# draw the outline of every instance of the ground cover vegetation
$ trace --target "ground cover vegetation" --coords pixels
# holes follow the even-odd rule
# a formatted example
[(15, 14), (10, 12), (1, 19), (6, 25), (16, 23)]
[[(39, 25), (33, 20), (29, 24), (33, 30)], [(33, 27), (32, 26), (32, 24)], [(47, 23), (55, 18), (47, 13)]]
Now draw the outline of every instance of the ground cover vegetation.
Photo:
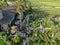
[[(59, 12), (56, 12), (58, 10), (59, 11), (59, 9), (54, 9), (54, 8), (50, 9), (48, 8), (48, 9), (45, 9), (45, 8), (35, 9), (33, 10), (33, 14), (30, 15), (31, 18), (30, 18), (30, 25), (32, 28), (36, 28), (39, 27), (40, 25), (43, 25), (45, 28), (52, 28), (51, 30), (48, 31), (47, 29), (46, 32), (43, 31), (44, 33), (39, 32), (39, 30), (32, 31), (34, 32), (29, 35), (29, 40), (31, 42), (30, 45), (59, 45), (59, 43), (60, 41), (58, 43), (57, 40), (60, 40), (59, 38), (59, 36), (60, 35), (59, 32), (60, 32), (60, 29), (59, 29), (59, 23), (60, 21), (58, 21), (58, 18), (60, 15), (59, 15), (60, 13)], [(49, 37), (53, 35), (54, 35), (53, 38), (52, 37)], [(49, 35), (49, 34), (52, 34), (52, 35)], [(59, 35), (57, 36), (58, 33)], [(32, 37), (31, 35), (33, 35)], [(36, 34), (37, 36), (35, 36)], [(53, 31), (53, 30), (55, 30)], [(47, 36), (49, 36), (47, 37)], [(45, 37), (45, 39), (44, 38)], [(33, 39), (35, 39), (33, 40)], [(54, 41), (54, 40), (56, 40)], [(46, 41), (48, 41), (46, 42)], [(51, 41), (51, 42), (50, 41)], [(44, 42), (44, 43), (43, 43)], [(48, 42), (48, 43), (47, 43)]]
[(0, 1), (0, 6), (5, 6), (7, 4), (4, 2)]
[[(15, 6), (16, 10), (19, 14), (21, 17), (22, 12), (24, 14), (25, 14), (25, 15), (23, 15), (22, 16), (24, 16), (24, 18), (25, 20), (25, 16), (26, 15), (28, 14), (29, 14), (29, 26), (34, 29), (29, 33), (28, 37), (28, 41), (29, 45), (60, 45), (60, 9), (52, 8), (43, 8), (31, 9), (31, 7), (29, 3), (28, 4), (27, 6), (24, 4), (28, 3), (24, 1), (26, 0), (17, 0), (19, 1), (16, 0), (14, 4), (14, 8)], [(0, 45), (22, 45), (22, 40), (26, 37), (21, 37), (17, 35), (17, 34), (16, 32), (15, 36), (11, 37), (9, 33), (9, 31), (2, 32), (1, 30), (0, 35)], [(43, 2), (43, 6), (44, 5), (48, 6), (60, 6), (58, 3), (55, 5), (55, 4), (55, 0), (51, 0), (49, 1), (51, 3), (48, 3), (48, 1), (45, 2), (45, 3), (42, 1), (41, 3), (38, 4), (40, 7), (40, 4), (42, 5), (42, 2)], [(36, 28), (40, 27), (40, 26), (44, 27), (38, 30)], [(33, 2), (32, 4), (33, 0), (30, 0), (32, 5), (33, 5)], [(35, 5), (35, 1), (34, 4), (35, 7), (37, 4), (37, 2), (36, 3)], [(20, 28), (22, 31), (22, 25), (19, 26), (21, 26)], [(20, 20), (20, 23), (22, 23), (22, 20)], [(44, 29), (44, 28), (49, 28), (45, 30)], [(41, 1), (41, 0), (36, 0), (39, 1)], [(60, 0), (56, 1), (57, 2), (60, 2), (58, 1)], [(52, 4), (53, 1), (54, 3)], [(47, 4), (47, 3), (49, 4), (47, 5)], [(22, 2), (23, 2), (23, 3), (22, 4)], [(16, 5), (17, 4), (19, 5)], [(27, 8), (26, 9), (26, 7), (27, 7)], [(30, 11), (31, 11), (31, 12), (30, 13)], [(22, 18), (20, 18), (20, 19), (21, 19)], [(23, 24), (23, 26), (24, 26), (24, 25)], [(1, 27), (1, 26), (0, 25), (0, 27)]]

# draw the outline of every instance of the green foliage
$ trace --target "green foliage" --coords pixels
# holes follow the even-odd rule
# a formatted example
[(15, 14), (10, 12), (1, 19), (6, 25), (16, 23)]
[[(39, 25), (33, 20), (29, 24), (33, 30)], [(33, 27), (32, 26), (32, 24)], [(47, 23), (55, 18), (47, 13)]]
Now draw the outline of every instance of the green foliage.
[(17, 0), (15, 1), (14, 2), (14, 6), (15, 6), (18, 13), (23, 12), (25, 12), (25, 10), (28, 10), (26, 11), (31, 10), (31, 3), (24, 0)]
[(22, 22), (24, 21), (22, 21), (24, 17), (24, 13), (29, 14), (30, 10), (31, 12), (31, 7), (30, 3), (24, 0), (15, 0), (14, 3), (14, 5), (13, 5), (16, 9), (17, 12), (20, 16), (20, 30), (22, 30), (23, 26)]
[(17, 34), (12, 38), (13, 42), (17, 43), (21, 42), (21, 36), (20, 38)]
[(8, 40), (6, 43), (6, 45), (11, 45), (12, 44), (11, 41)]
[[(32, 28), (36, 28), (39, 27), (41, 24), (44, 28), (52, 28), (49, 30), (49, 29), (45, 30), (44, 32), (41, 32), (40, 30), (34, 30), (29, 34), (29, 37), (28, 37), (29, 38), (29, 43), (30, 45), (60, 45), (60, 24), (59, 21), (51, 19), (55, 17), (55, 15), (60, 15), (60, 9), (54, 9), (52, 8), (52, 9), (44, 9), (43, 7), (42, 9), (35, 9), (33, 10), (33, 14), (30, 14), (30, 20), (29, 20), (29, 24)], [(9, 33), (8, 34), (6, 32), (0, 32), (0, 45), (6, 45), (7, 44), (7, 45), (19, 45), (22, 41), (21, 41), (21, 37), (20, 36), (18, 36), (18, 34), (14, 35), (12, 38), (8, 36), (10, 36)], [(20, 13), (26, 12), (26, 15), (30, 9), (31, 10), (31, 3), (27, 1), (27, 2), (25, 0), (15, 0), (15, 2), (14, 2), (14, 7), (16, 7), (17, 12), (20, 14)], [(55, 6), (55, 3), (53, 4), (51, 2), (40, 2), (45, 5), (47, 4), (47, 5), (51, 5), (52, 4), (52, 6)], [(1, 3), (1, 7), (3, 4)], [(56, 22), (58, 22), (57, 25)], [(33, 5), (36, 4), (34, 3)], [(37, 0), (38, 2), (39, 0)], [(33, 0), (36, 1), (36, 0)], [(49, 3), (49, 4), (46, 3)], [(39, 4), (40, 4), (40, 3)], [(8, 32), (8, 31), (7, 31)], [(10, 39), (9, 39), (10, 38)], [(12, 39), (12, 40), (11, 40)]]
[(0, 45), (5, 45), (4, 41), (1, 39), (0, 40)]
[[(49, 45), (50, 44), (50, 45), (53, 45), (54, 44), (57, 45), (57, 43), (54, 38), (55, 35), (52, 37), (52, 35), (53, 35), (54, 31), (51, 30), (46, 30), (44, 33), (41, 33), (41, 31), (38, 31), (38, 30), (33, 30), (33, 33), (32, 36), (30, 36), (31, 34), (29, 35), (29, 43), (30, 43), (30, 45), (34, 45), (35, 43), (36, 45), (39, 44), (39, 45), (43, 45), (44, 44), (44, 45)], [(55, 34), (56, 34), (56, 33)]]
[(7, 36), (5, 32), (0, 32), (0, 45), (5, 45), (7, 41), (8, 37), (7, 39)]
[[(59, 31), (58, 31), (59, 30), (59, 21), (58, 21), (58, 24), (55, 25), (55, 22), (54, 21), (56, 21), (57, 22), (57, 20), (54, 20), (54, 21), (52, 19), (56, 14), (60, 14), (59, 12), (56, 12), (56, 10), (58, 10), (58, 9), (44, 9), (42, 8), (42, 10), (40, 9), (40, 12), (39, 9), (36, 9), (34, 10), (33, 14), (30, 15), (30, 20), (29, 20), (29, 24), (32, 28), (36, 28), (39, 27), (41, 24), (44, 28), (51, 28), (51, 29), (48, 29), (44, 31), (44, 33), (41, 32), (42, 31), (34, 30), (30, 35), (29, 37), (29, 43), (30, 43), (30, 45), (37, 45), (38, 44), (38, 45), (59, 45), (60, 43), (59, 43), (56, 41), (56, 38), (57, 38), (57, 40), (60, 40), (59, 38), (60, 37), (60, 34), (58, 33)], [(35, 10), (37, 10), (35, 11)], [(50, 16), (52, 16), (50, 17)], [(58, 34), (59, 34), (59, 35)], [(58, 36), (57, 36), (58, 35)]]
[(5, 2), (1, 2), (0, 0), (0, 6), (5, 6), (7, 4)]

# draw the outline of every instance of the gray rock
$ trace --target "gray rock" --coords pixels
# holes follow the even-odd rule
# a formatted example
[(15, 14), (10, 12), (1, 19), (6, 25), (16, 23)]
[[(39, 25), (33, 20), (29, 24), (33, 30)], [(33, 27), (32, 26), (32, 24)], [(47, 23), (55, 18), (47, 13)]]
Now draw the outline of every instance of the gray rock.
[(0, 21), (3, 17), (2, 10), (0, 10)]

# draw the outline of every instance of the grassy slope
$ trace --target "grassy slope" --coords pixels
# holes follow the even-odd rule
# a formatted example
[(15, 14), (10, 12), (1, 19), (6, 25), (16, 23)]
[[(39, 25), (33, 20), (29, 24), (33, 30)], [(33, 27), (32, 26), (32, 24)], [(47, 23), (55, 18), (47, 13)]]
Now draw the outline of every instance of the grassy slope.
[[(46, 9), (42, 8), (39, 10), (43, 11), (42, 10), (46, 12), (46, 13), (50, 15), (49, 17), (52, 16), (50, 17), (59, 16), (60, 18), (60, 9), (56, 9), (52, 8), (53, 9)], [(60, 28), (58, 32), (59, 33), (56, 33), (55, 37), (57, 37), (60, 41)], [(44, 13), (44, 15), (45, 15), (45, 14)]]
[(53, 15), (60, 15), (60, 9), (52, 8), (48, 9), (48, 8), (43, 9), (45, 8), (42, 8), (40, 9), (46, 12), (52, 16)]
[[(52, 8), (51, 9), (47, 8), (42, 8), (38, 9), (34, 9), (34, 11), (33, 18), (31, 19), (36, 19), (30, 23), (32, 23), (32, 24), (31, 28), (32, 27), (37, 25), (40, 24), (39, 22), (39, 18), (41, 18), (41, 16), (46, 18), (47, 17), (51, 18), (50, 17), (50, 16), (55, 17), (53, 16), (59, 15), (60, 17), (60, 9), (56, 9)], [(56, 39), (60, 40), (60, 33), (60, 29), (59, 27), (59, 31), (56, 33), (55, 38), (58, 38)], [(35, 24), (34, 22), (35, 20), (37, 24)], [(60, 41), (59, 40), (59, 44), (60, 44)], [(54, 21), (53, 20), (53, 22), (54, 22)], [(54, 24), (53, 23), (53, 25), (54, 25)], [(58, 24), (57, 23), (57, 25), (58, 25)], [(39, 26), (40, 26), (41, 25), (39, 25)], [(56, 25), (55, 24), (55, 26), (56, 26)], [(37, 22), (38, 22), (38, 23), (37, 23)]]
[(38, 9), (34, 9), (36, 10), (36, 14), (39, 15), (43, 15), (47, 14), (52, 16), (59, 15), (60, 15), (60, 9), (52, 8), (42, 8)]
[[(45, 18), (47, 14), (48, 15), (49, 15), (49, 19), (51, 17), (53, 17), (57, 15), (59, 15), (60, 17), (60, 9), (52, 8), (48, 9), (50, 8), (42, 8), (38, 9), (34, 9), (35, 12), (34, 13), (33, 18), (39, 18), (37, 19), (38, 21), (40, 17), (41, 19), (41, 16), (45, 16)], [(60, 0), (54, 0), (46, 1), (48, 0), (45, 1), (41, 0), (43, 1), (37, 0), (30, 0), (32, 4), (32, 6), (60, 6)], [(55, 37), (57, 37), (60, 41), (60, 31), (57, 32), (59, 33), (56, 33)], [(36, 20), (34, 21), (38, 22)], [(36, 17), (36, 15), (37, 15), (37, 16)], [(33, 24), (32, 23), (32, 25), (33, 25)], [(60, 43), (59, 42), (59, 44), (60, 44)], [(48, 17), (48, 16), (47, 16), (47, 17)]]
[(60, 0), (48, 0), (50, 1), (46, 0), (45, 1), (43, 0), (29, 0), (32, 4), (32, 6), (60, 6)]

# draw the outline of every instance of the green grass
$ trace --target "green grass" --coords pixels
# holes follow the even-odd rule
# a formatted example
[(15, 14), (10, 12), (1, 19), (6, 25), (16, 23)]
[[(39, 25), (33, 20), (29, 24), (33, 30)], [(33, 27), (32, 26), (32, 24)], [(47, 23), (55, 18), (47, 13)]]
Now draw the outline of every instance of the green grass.
[(55, 15), (60, 16), (60, 9), (52, 8), (42, 8), (38, 9), (33, 9), (35, 10), (35, 14), (42, 16), (46, 16), (47, 15), (51, 17), (55, 16), (57, 16)]
[[(44, 21), (47, 16), (49, 18), (45, 20), (47, 20), (46, 23), (50, 17), (51, 20), (53, 16), (54, 17), (58, 17), (59, 16), (60, 18), (60, 9), (52, 8), (36, 8), (38, 9), (33, 9), (33, 14), (31, 14), (32, 16), (31, 15), (31, 20), (32, 20), (34, 21), (30, 21), (32, 26), (30, 27), (37, 27), (37, 25), (40, 26), (40, 21), (42, 20), (38, 19), (44, 17)], [(60, 2), (59, 4), (60, 0), (56, 0), (55, 2), (54, 0), (46, 1), (48, 0), (44, 1), (42, 0), (40, 3), (40, 0), (30, 0), (32, 4), (32, 6), (60, 6)], [(60, 45), (60, 27), (59, 29), (60, 26), (58, 26), (59, 21), (56, 25), (55, 25), (54, 21), (50, 20), (51, 21), (53, 22), (51, 26), (53, 26), (53, 25), (56, 26), (57, 25), (56, 31), (58, 27), (58, 32), (55, 34), (54, 39), (58, 38), (56, 39), (58, 39), (56, 44), (51, 44), (54, 45)], [(49, 22), (48, 25), (50, 24)], [(51, 29), (54, 30), (56, 29)], [(44, 45), (43, 43), (42, 45)], [(56, 22), (57, 22), (57, 21), (56, 20)], [(44, 23), (44, 22), (43, 21), (43, 23)], [(53, 27), (53, 28), (54, 28), (55, 27)]]
[(40, 1), (42, 0), (28, 0), (31, 2), (32, 6), (60, 6), (60, 1), (58, 0), (56, 1), (52, 0), (46, 1), (48, 0), (42, 1), (44, 0)]
[[(32, 23), (30, 23), (32, 28), (36, 28), (36, 27), (40, 26), (41, 20), (43, 19), (38, 19), (44, 17), (44, 19), (47, 23), (48, 22), (47, 24), (49, 24), (47, 26), (51, 25), (51, 26), (55, 26), (59, 24), (57, 24), (55, 25), (54, 21), (50, 20), (49, 19), (49, 23), (48, 21), (48, 19), (51, 18), (52, 20), (52, 17), (56, 16), (60, 16), (60, 9), (52, 8), (38, 8), (40, 9), (36, 8), (38, 9), (33, 9), (33, 14), (30, 15), (33, 15), (29, 18), (31, 18), (30, 22)], [(53, 39), (53, 40), (57, 40), (55, 41), (57, 42), (49, 41), (53, 43), (50, 45), (60, 45), (60, 27), (59, 29), (60, 25), (59, 27), (57, 26), (58, 27), (54, 27), (51, 29), (57, 32), (55, 35)], [(39, 45), (38, 42), (36, 42), (33, 44), (31, 42), (31, 45), (34, 45), (37, 43), (37, 45)], [(46, 44), (43, 42), (44, 43), (40, 43), (40, 45), (48, 45)], [(41, 24), (44, 24), (44, 21), (42, 21), (43, 23)], [(48, 17), (49, 17), (49, 18), (46, 19), (45, 18)], [(31, 21), (32, 20), (34, 21)], [(51, 23), (51, 21), (52, 21), (52, 22)], [(55, 29), (54, 30), (54, 28), (55, 28)], [(58, 30), (59, 31), (57, 31), (57, 30)], [(34, 40), (34, 39), (33, 38), (33, 40)], [(40, 40), (40, 39), (39, 38), (39, 40)], [(41, 42), (42, 42), (42, 41), (41, 40)], [(46, 27), (46, 26), (45, 26), (45, 27)]]
[(42, 10), (51, 15), (51, 16), (54, 15), (60, 15), (60, 9), (52, 8), (40, 8), (40, 10)]
[[(38, 9), (33, 9), (33, 11), (34, 13), (29, 16), (31, 16), (30, 19), (30, 24), (33, 24), (34, 22), (38, 22), (32, 26), (32, 27), (36, 27), (36, 25), (39, 26), (39, 24), (36, 24), (41, 22), (39, 20), (39, 19), (48, 17), (49, 19), (53, 19), (53, 17), (57, 18), (60, 17), (60, 9), (52, 8), (42, 8)], [(32, 22), (32, 20), (33, 20), (33, 21)], [(55, 24), (55, 23), (54, 22), (54, 24)]]

